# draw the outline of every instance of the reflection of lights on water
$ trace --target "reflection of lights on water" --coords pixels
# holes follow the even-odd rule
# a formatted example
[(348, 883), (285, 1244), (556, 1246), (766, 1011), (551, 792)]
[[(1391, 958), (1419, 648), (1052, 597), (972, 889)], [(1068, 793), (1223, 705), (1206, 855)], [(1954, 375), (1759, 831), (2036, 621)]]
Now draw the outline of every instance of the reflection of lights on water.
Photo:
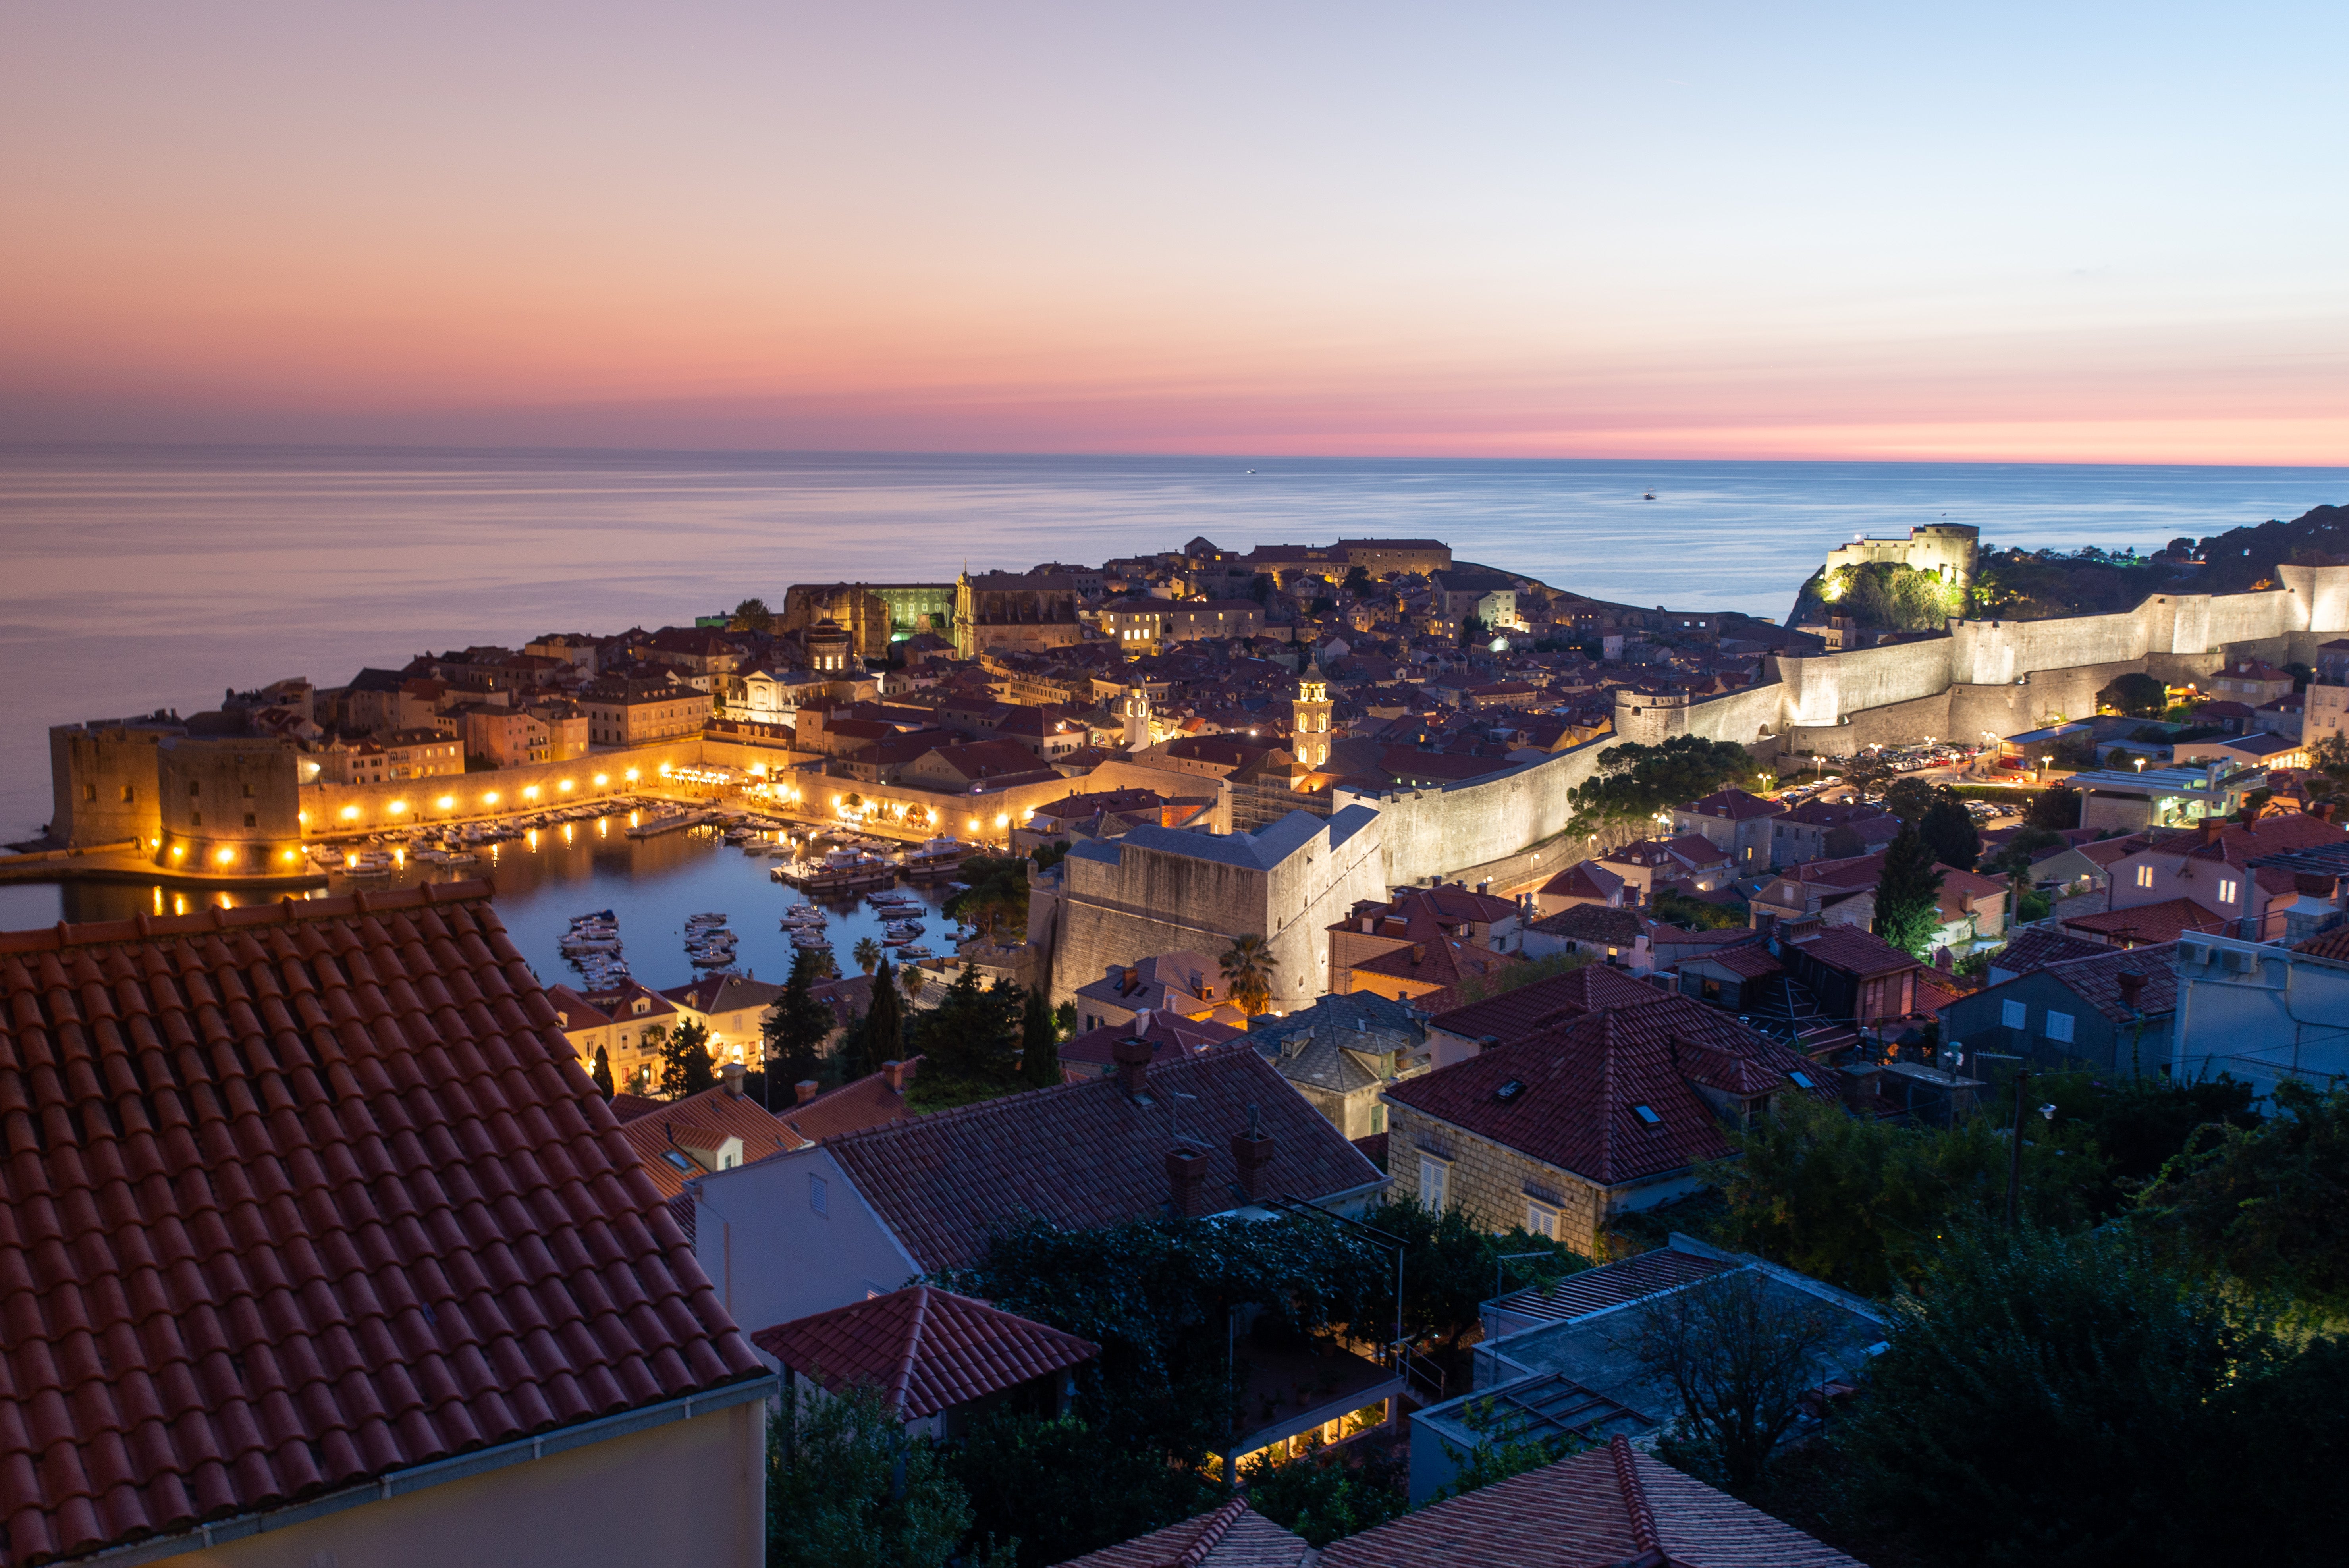
[(165, 899), (163, 887), (158, 885), (153, 890), (154, 913), (159, 915), (165, 913)]
[(172, 899), (172, 913), (183, 915), (188, 913), (188, 906), (186, 898), (184, 894), (175, 893)]

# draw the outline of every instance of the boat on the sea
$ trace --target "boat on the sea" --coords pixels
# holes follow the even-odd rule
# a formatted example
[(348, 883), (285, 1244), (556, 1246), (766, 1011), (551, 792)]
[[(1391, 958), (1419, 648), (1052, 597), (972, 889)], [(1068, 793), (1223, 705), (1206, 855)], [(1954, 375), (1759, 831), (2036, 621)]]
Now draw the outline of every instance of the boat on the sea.
[(977, 846), (947, 836), (927, 840), (905, 851), (900, 863), (907, 875), (916, 878), (953, 873), (971, 854), (977, 853)]

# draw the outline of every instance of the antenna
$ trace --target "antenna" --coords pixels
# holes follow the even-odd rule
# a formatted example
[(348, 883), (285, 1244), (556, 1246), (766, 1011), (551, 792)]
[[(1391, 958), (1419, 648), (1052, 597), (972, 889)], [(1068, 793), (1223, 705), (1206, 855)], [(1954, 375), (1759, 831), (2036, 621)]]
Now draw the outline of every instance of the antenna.
[(1168, 1095), (1170, 1101), (1170, 1118), (1173, 1142), (1181, 1147), (1184, 1141), (1180, 1133), (1180, 1117), (1181, 1102), (1186, 1100), (1195, 1100), (1198, 1097), (1170, 1088)]

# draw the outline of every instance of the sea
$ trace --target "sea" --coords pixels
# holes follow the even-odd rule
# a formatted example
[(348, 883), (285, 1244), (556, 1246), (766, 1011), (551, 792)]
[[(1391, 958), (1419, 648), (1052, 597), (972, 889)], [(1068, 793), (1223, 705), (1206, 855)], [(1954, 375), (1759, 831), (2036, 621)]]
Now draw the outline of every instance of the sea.
[[(690, 622), (756, 595), (776, 607), (798, 581), (950, 581), (957, 572), (1102, 560), (1174, 548), (1201, 535), (1227, 549), (1364, 536), (1438, 537), (1474, 561), (1610, 601), (1783, 617), (1826, 552), (1848, 540), (1940, 521), (1974, 524), (1992, 545), (2139, 550), (2349, 500), (2349, 469), (2099, 465), (717, 453), (640, 451), (15, 447), (0, 455), (0, 842), (35, 834), (50, 816), (46, 729), (59, 722), (216, 707), (224, 692), (294, 675), (336, 686), (365, 665), (397, 666), (426, 650)], [(704, 839), (657, 851), (602, 840), (501, 850), (499, 907), (543, 978), (560, 978), (552, 943), (567, 913), (631, 902), (647, 937), (704, 909), (734, 913), (738, 931), (774, 932), (779, 894), (757, 862)], [(150, 909), (154, 890), (0, 886), (0, 930)], [(689, 977), (680, 945), (638, 978), (665, 986)], [(865, 916), (833, 923), (844, 953)]]

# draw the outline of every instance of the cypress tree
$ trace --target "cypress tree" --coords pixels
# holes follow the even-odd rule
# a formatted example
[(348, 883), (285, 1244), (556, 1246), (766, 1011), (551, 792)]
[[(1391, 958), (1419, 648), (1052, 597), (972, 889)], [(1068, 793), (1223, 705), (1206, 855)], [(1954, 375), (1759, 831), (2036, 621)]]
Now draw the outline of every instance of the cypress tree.
[(1938, 861), (1961, 871), (1971, 872), (1976, 867), (1981, 849), (1980, 834), (1961, 799), (1945, 789), (1938, 794), (1923, 815), (1918, 830)]
[(883, 1062), (904, 1057), (904, 1034), (902, 1003), (895, 975), (885, 955), (878, 964), (871, 984), (871, 999), (864, 1019), (859, 1057), (848, 1076), (864, 1077), (879, 1070)]
[(1050, 1008), (1040, 989), (1028, 988), (1021, 1020), (1022, 1078), (1029, 1086), (1044, 1087), (1061, 1081), (1057, 1057), (1058, 1034)]
[(1888, 943), (1922, 959), (1941, 925), (1937, 906), (1942, 874), (1934, 869), (1934, 854), (1915, 828), (1904, 826), (1887, 850), (1884, 866), (1876, 892), (1875, 932)]
[(818, 1076), (820, 1049), (831, 1033), (836, 1020), (828, 1006), (812, 995), (812, 986), (818, 975), (818, 963), (810, 949), (798, 952), (783, 992), (762, 1020), (761, 1032), (771, 1061), (769, 1068), (781, 1088)]
[(604, 1099), (608, 1102), (614, 1098), (615, 1087), (606, 1049), (599, 1046), (595, 1050), (591, 1075), (592, 1080)]

